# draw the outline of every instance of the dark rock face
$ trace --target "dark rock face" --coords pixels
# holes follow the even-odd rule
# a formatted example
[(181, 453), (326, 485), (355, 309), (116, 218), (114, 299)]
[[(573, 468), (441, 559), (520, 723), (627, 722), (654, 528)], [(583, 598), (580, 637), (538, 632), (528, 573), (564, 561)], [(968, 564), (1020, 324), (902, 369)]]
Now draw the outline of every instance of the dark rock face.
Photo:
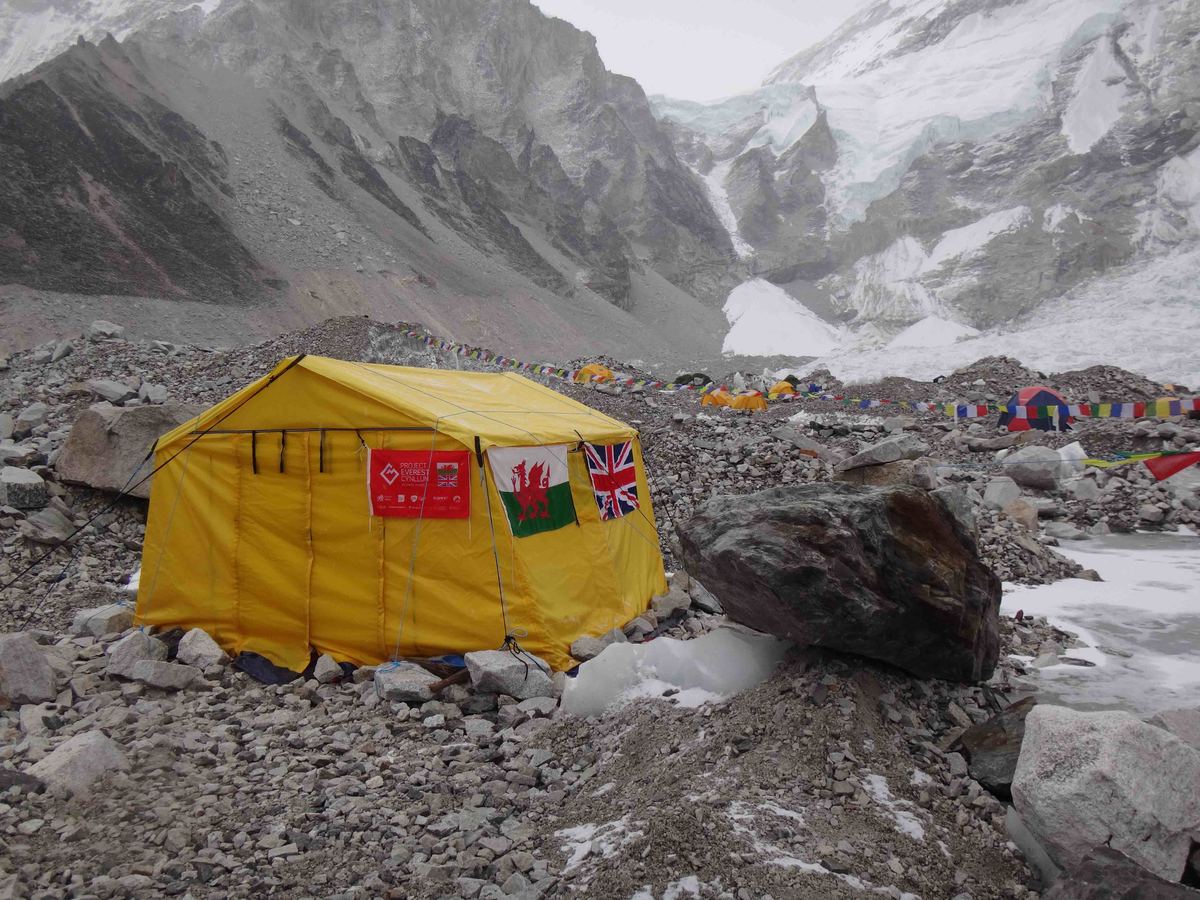
[(225, 180), (226, 159), (220, 147), (209, 142), (193, 125), (162, 104), (118, 44), (109, 39), (98, 46), (79, 44), (29, 81), (9, 83), (0, 98), (0, 282), (13, 281), (40, 288), (81, 293), (126, 293), (227, 301), (250, 298), (260, 293), (260, 267), (231, 229), (222, 210), (223, 196), (231, 192)]
[(987, 721), (968, 728), (959, 738), (955, 748), (960, 750), (967, 756), (970, 775), (991, 793), (1004, 800), (1012, 800), (1011, 787), (1025, 731), (1025, 718), (1036, 704), (1036, 698), (1030, 697), (1020, 700)]
[(1042, 895), (1045, 900), (1198, 900), (1200, 892), (1180, 884), (1166, 881), (1139, 866), (1119, 851), (1106, 847), (1097, 847), (1077, 866), (1067, 871)]
[(776, 488), (747, 496), (715, 498), (704, 505), (680, 532), (685, 567), (719, 599), (730, 617), (750, 627), (806, 645), (818, 645), (885, 661), (918, 675), (964, 681), (989, 678), (998, 660), (1000, 581), (980, 560), (974, 542), (941, 503), (921, 490), (909, 487), (868, 488), (830, 484)]

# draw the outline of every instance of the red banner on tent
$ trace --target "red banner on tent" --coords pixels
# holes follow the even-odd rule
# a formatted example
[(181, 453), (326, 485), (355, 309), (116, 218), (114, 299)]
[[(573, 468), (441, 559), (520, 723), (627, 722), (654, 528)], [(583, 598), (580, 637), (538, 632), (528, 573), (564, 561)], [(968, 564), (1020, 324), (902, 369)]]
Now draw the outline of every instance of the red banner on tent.
[(368, 450), (368, 487), (371, 516), (409, 518), (468, 518), (470, 514), (470, 484), (469, 451), (387, 450)]

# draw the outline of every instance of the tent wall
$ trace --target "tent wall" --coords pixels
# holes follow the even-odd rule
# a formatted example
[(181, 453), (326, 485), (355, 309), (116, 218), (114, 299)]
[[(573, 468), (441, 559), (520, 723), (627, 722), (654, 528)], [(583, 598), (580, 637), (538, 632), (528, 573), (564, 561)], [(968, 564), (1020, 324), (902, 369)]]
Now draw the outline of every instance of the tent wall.
[[(158, 451), (156, 465), (181, 454), (155, 476), (138, 601), (138, 620), (146, 625), (205, 628), (230, 652), (253, 651), (295, 671), (306, 667), (310, 647), (356, 664), (376, 664), (397, 656), (429, 656), (500, 647), (505, 637), (505, 620), (522, 645), (560, 669), (571, 665), (568, 646), (575, 637), (619, 626), (646, 608), (649, 599), (666, 588), (639, 447), (637, 458), (642, 512), (601, 523), (581, 453), (570, 454), (571, 483), (580, 525), (519, 539), (512, 538), (489, 473), (492, 522), (475, 455), (471, 453), (471, 518), (418, 520), (369, 516), (363, 443), (375, 449), (464, 449), (459, 440), (429, 431), (352, 431), (307, 431), (277, 432), (207, 434), (189, 445), (175, 442)], [(269, 412), (268, 389), (237, 413), (244, 423), (251, 403)], [(506, 599), (507, 617), (502, 613), (496, 560)], [(300, 414), (278, 411), (263, 416), (269, 421)], [(383, 414), (368, 405), (353, 410), (357, 415)], [(319, 404), (305, 406), (311, 420)]]

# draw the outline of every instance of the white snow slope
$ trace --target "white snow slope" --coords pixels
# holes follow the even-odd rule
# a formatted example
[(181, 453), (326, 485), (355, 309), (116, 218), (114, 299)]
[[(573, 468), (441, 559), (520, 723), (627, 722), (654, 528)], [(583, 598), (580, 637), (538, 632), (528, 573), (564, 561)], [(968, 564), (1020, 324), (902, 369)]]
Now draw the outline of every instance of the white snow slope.
[(818, 356), (831, 352), (838, 346), (839, 332), (777, 286), (762, 279), (754, 279), (740, 285), (730, 293), (724, 305), (724, 312), (731, 326), (722, 346), (723, 353), (755, 355), (784, 355), (796, 357)]
[(886, 348), (854, 346), (848, 336), (839, 347), (820, 357), (811, 367), (827, 366), (842, 381), (871, 381), (891, 374), (927, 380), (988, 355), (1008, 355), (1037, 370), (1049, 372), (1071, 370), (1099, 364), (1116, 365), (1165, 382), (1200, 385), (1200, 353), (1195, 336), (1200, 335), (1200, 309), (1196, 285), (1200, 264), (1200, 249), (1190, 248), (1128, 267), (1117, 274), (1093, 280), (1052, 301), (1004, 331), (992, 331), (948, 342), (945, 330), (930, 325), (924, 339), (908, 330), (905, 341), (895, 340)]

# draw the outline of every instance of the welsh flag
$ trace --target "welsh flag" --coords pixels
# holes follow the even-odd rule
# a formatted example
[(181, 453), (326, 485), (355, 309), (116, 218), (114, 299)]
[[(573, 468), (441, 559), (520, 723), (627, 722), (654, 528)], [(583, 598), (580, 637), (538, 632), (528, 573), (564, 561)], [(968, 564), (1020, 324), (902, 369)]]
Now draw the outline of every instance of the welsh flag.
[(517, 538), (557, 529), (577, 521), (568, 477), (567, 444), (535, 447), (490, 448), (487, 454), (497, 489), (503, 502), (512, 534)]

